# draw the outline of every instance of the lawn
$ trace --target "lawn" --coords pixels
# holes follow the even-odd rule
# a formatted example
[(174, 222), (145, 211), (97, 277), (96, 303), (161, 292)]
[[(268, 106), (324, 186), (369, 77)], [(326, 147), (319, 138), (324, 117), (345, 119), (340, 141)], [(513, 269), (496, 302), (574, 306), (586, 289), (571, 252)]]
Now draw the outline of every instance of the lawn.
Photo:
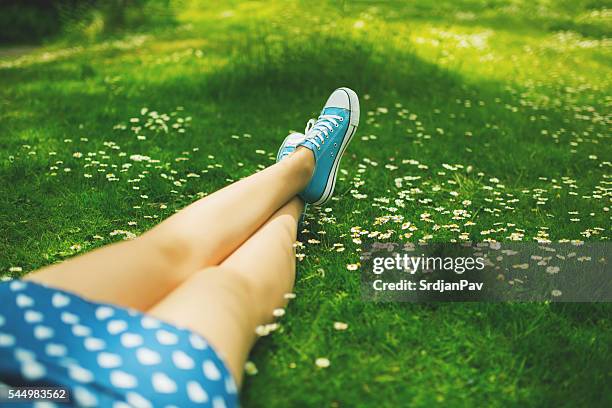
[[(240, 398), (246, 407), (325, 406), (611, 406), (612, 314), (608, 304), (513, 303), (375, 303), (361, 300), (359, 249), (368, 242), (588, 240), (610, 240), (610, 172), (611, 11), (600, 1), (441, 1), (409, 2), (326, 1), (213, 2), (204, 7), (184, 0), (176, 8), (176, 23), (89, 42), (55, 41), (25, 54), (0, 57), (0, 277), (17, 277), (40, 267), (143, 232), (192, 201), (273, 163), (278, 145), (289, 130), (302, 130), (306, 121), (317, 114), (331, 89), (348, 85), (360, 94), (362, 115), (359, 131), (343, 159), (336, 197), (326, 207), (310, 211), (298, 242), (298, 278), (293, 299), (277, 330), (259, 341), (250, 358), (252, 364)], [(314, 361), (324, 356), (332, 363), (320, 369)], [(340, 331), (335, 321), (349, 325)]]

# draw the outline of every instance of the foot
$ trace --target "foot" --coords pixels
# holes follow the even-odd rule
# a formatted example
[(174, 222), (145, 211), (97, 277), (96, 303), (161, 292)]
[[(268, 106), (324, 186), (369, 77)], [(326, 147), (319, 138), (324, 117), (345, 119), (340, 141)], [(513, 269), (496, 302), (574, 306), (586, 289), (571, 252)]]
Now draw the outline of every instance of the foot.
[(304, 141), (305, 137), (305, 134), (295, 132), (290, 134), (285, 138), (278, 151), (276, 158), (276, 162), (279, 162), (288, 156), (295, 151), (300, 143)]
[(315, 159), (315, 171), (309, 184), (300, 194), (304, 201), (316, 205), (322, 205), (330, 199), (334, 190), (338, 170), (342, 155), (356, 131), (359, 121), (359, 102), (356, 93), (348, 88), (338, 88), (329, 97), (316, 123), (312, 118), (308, 123), (306, 130), (305, 139), (297, 145), (311, 150)]

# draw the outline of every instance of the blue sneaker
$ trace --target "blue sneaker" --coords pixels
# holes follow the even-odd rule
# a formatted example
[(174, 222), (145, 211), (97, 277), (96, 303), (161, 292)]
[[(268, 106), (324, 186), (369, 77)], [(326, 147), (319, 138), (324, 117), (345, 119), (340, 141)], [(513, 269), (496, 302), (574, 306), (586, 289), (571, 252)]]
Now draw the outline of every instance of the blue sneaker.
[(342, 155), (356, 131), (359, 121), (359, 101), (355, 92), (348, 88), (338, 88), (329, 97), (316, 123), (312, 118), (308, 123), (305, 136), (305, 140), (298, 145), (308, 148), (313, 152), (315, 160), (315, 169), (312, 179), (305, 189), (300, 194), (304, 201), (316, 205), (322, 205), (330, 199), (334, 190), (338, 170)]
[(276, 158), (276, 163), (282, 160), (292, 153), (292, 152), (296, 150), (299, 144), (305, 140), (305, 134), (295, 132), (290, 134), (285, 138), (278, 151)]

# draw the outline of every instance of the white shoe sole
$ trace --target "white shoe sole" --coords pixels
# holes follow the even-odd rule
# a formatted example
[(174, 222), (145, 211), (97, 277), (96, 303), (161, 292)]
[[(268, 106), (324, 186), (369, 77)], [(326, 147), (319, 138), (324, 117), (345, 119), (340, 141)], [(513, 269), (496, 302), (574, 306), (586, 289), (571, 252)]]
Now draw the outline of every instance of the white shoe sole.
[(346, 135), (340, 147), (339, 152), (336, 156), (332, 169), (328, 177), (325, 189), (322, 195), (313, 205), (319, 205), (323, 204), (329, 200), (333, 194), (335, 188), (336, 178), (340, 163), (345, 150), (355, 133), (359, 123), (359, 117), (360, 113), (359, 100), (356, 93), (352, 90), (348, 88), (338, 88), (347, 93), (349, 100), (350, 113), (349, 124)]

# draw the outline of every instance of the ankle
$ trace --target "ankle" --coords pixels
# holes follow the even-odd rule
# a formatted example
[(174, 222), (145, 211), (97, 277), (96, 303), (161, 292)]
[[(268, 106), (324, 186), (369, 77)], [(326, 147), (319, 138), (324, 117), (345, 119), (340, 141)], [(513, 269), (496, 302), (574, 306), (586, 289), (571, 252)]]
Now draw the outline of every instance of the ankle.
[(315, 156), (311, 150), (303, 146), (299, 146), (296, 150), (294, 154), (295, 155), (300, 157), (300, 161), (305, 170), (311, 177), (314, 172), (315, 166)]
[(313, 175), (315, 166), (315, 162), (313, 154), (306, 148), (299, 147), (288, 157), (277, 164), (282, 166), (286, 166), (289, 171), (287, 174), (292, 184), (296, 186), (298, 192), (306, 188)]

